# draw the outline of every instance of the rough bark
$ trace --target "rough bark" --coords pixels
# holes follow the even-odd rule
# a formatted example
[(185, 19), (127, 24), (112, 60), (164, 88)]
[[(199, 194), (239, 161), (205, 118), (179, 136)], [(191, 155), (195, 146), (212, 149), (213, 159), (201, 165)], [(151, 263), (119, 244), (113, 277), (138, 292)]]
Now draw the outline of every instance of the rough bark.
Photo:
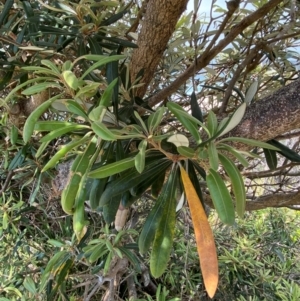
[(282, 134), (298, 128), (300, 127), (300, 103), (299, 99), (300, 91), (300, 80), (297, 80), (292, 83), (280, 89), (273, 94), (258, 101), (249, 106), (242, 121), (230, 134), (230, 136), (237, 136), (254, 139), (262, 141), (266, 141), (274, 138)]
[(148, 2), (140, 33), (137, 42), (138, 48), (134, 50), (131, 61), (131, 65), (130, 67), (132, 80), (134, 80), (139, 72), (143, 69), (144, 74), (140, 82), (145, 84), (138, 89), (136, 95), (142, 97), (145, 93), (148, 85), (152, 79), (155, 72), (165, 50), (168, 42), (175, 29), (176, 23), (186, 7), (188, 0), (148, 0)]

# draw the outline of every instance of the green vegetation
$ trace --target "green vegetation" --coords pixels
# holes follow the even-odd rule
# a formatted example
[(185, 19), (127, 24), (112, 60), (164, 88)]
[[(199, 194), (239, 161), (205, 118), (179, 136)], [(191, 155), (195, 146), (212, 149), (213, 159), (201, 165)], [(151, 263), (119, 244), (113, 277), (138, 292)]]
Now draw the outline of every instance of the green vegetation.
[[(1, 199), (1, 207), (6, 209), (7, 215), (2, 213), (0, 250), (3, 255), (0, 264), (1, 300), (46, 300), (46, 290), (41, 290), (46, 279), (53, 279), (53, 289), (58, 283), (57, 300), (63, 300), (66, 295), (71, 300), (78, 300), (92, 291), (97, 281), (98, 274), (103, 272), (107, 267), (106, 263), (92, 258), (91, 249), (97, 247), (101, 250), (101, 245), (96, 237), (101, 237), (101, 243), (116, 246), (116, 232), (105, 227), (101, 230), (101, 219), (96, 215), (92, 215), (90, 227), (95, 230), (88, 235), (87, 243), (76, 244), (71, 227), (71, 217), (61, 218), (53, 216), (50, 210), (46, 215), (45, 208), (32, 207), (30, 211), (21, 201)], [(298, 284), (300, 276), (299, 249), (299, 213), (288, 209), (265, 209), (258, 212), (247, 213), (245, 220), (240, 220), (232, 227), (224, 226), (213, 212), (210, 218), (218, 250), (220, 274), (220, 283), (214, 300), (299, 300), (300, 292)], [(198, 257), (192, 227), (187, 210), (183, 210), (178, 218), (172, 254), (165, 273), (154, 282), (160, 289), (151, 296), (142, 289), (138, 290), (138, 300), (207, 300), (198, 262)], [(141, 272), (141, 260), (146, 263), (150, 260), (148, 252), (143, 258), (139, 257), (138, 261), (130, 267), (140, 282), (146, 274)], [(64, 260), (58, 261), (55, 269), (56, 274), (49, 275), (45, 269), (50, 260), (59, 254), (64, 255)], [(100, 287), (90, 300), (97, 300), (103, 296), (104, 288)], [(69, 267), (67, 275), (63, 275), (64, 266), (69, 259), (73, 264)], [(126, 238), (126, 234), (136, 239), (136, 232), (128, 230), (121, 239)], [(108, 258), (109, 247), (102, 248), (103, 258)], [(113, 246), (114, 252), (119, 252)]]
[[(0, 300), (57, 300), (62, 301), (119, 300), (299, 300), (299, 214), (291, 209), (299, 209), (299, 122), (299, 56), (293, 49), (298, 47), (300, 32), (300, 7), (297, 1), (229, 1), (225, 9), (212, 2), (210, 17), (201, 14), (201, 1), (194, 0), (194, 12), (182, 14), (188, 0), (160, 1), (55, 1), (49, 3), (33, 0), (1, 2), (0, 25), (0, 184), (0, 247), (3, 255), (0, 262)], [(289, 209), (263, 209), (269, 207), (285, 207)]]

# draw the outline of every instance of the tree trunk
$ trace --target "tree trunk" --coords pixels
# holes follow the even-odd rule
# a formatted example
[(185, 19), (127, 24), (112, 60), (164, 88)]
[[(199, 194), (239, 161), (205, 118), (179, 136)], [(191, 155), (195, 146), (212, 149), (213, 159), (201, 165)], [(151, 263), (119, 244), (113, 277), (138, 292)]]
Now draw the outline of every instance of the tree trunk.
[(143, 76), (140, 82), (145, 84), (138, 89), (136, 95), (143, 98), (148, 86), (152, 79), (165, 50), (168, 42), (175, 29), (176, 23), (186, 7), (188, 0), (144, 0), (148, 2), (144, 18), (142, 23), (142, 27), (138, 39), (137, 44), (139, 47), (135, 49), (132, 56), (130, 69), (131, 71), (131, 78), (134, 82), (138, 73), (143, 69)]

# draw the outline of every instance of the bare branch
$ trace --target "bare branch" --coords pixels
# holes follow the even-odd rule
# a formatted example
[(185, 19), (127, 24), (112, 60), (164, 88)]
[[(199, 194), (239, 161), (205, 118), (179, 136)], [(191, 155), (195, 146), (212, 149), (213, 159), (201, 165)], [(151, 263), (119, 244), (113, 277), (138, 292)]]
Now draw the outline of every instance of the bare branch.
[(252, 201), (248, 201), (246, 204), (246, 210), (249, 211), (257, 210), (262, 209), (269, 207), (284, 207), (296, 205), (300, 205), (300, 192), (298, 191), (299, 192), (284, 193), (272, 194), (259, 197), (256, 200)]

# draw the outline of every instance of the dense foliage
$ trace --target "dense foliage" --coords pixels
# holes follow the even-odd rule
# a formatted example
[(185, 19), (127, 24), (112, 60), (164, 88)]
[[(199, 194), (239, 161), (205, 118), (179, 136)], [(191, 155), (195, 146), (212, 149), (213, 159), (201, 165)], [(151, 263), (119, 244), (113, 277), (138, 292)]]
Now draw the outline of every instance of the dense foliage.
[[(283, 0), (272, 11), (264, 1), (242, 2), (234, 1), (235, 8), (212, 6), (210, 18), (202, 15), (199, 1), (194, 1), (194, 12), (185, 14), (179, 19), (151, 83), (142, 96), (146, 69), (133, 74), (133, 51), (139, 46), (138, 23), (144, 16), (138, 2), (106, 1), (53, 2), (49, 5), (40, 1), (5, 1), (0, 17), (2, 50), (0, 63), (2, 67), (1, 94), (1, 149), (3, 156), (1, 163), (2, 231), (8, 246), (16, 238), (21, 242), (14, 245), (13, 252), (24, 256), (24, 271), (14, 262), (9, 273), (18, 273), (16, 277), (10, 277), (2, 289), (5, 297), (26, 298), (18, 287), (30, 291), (31, 298), (73, 300), (80, 296), (85, 300), (91, 300), (99, 294), (103, 300), (110, 300), (118, 294), (123, 298), (137, 298), (137, 291), (147, 290), (161, 300), (167, 296), (166, 286), (175, 295), (180, 294), (186, 298), (195, 293), (195, 281), (202, 282), (208, 296), (219, 298), (222, 293), (216, 292), (217, 285), (226, 290), (226, 278), (234, 289), (231, 295), (241, 298), (247, 295), (240, 286), (255, 295), (262, 290), (267, 298), (274, 287), (269, 283), (277, 278), (267, 269), (261, 276), (266, 285), (263, 289), (254, 277), (244, 280), (247, 264), (255, 266), (258, 262), (246, 259), (243, 272), (234, 254), (238, 248), (255, 250), (232, 231), (232, 236), (240, 243), (216, 247), (213, 232), (218, 238), (218, 229), (211, 227), (205, 211), (207, 206), (215, 208), (219, 221), (237, 228), (250, 202), (277, 193), (297, 194), (297, 167), (300, 161), (296, 144), (292, 149), (274, 139), (263, 141), (229, 135), (243, 119), (247, 106), (297, 78), (298, 53), (294, 50), (298, 43), (297, 2), (287, 5)], [(176, 274), (176, 268), (172, 269), (172, 261), (182, 253), (180, 234), (186, 232), (181, 222), (186, 218), (193, 229), (200, 265), (188, 278), (193, 287), (178, 292), (166, 274)], [(157, 102), (160, 93), (173, 86), (186, 68), (193, 71), (184, 86), (178, 86), (175, 93)], [(222, 42), (234, 35), (234, 29), (254, 15), (256, 19), (227, 46)], [(290, 288), (297, 299), (299, 291), (293, 277), (284, 283), (279, 276), (281, 286)], [(296, 232), (291, 239), (285, 242), (291, 245), (299, 238)], [(221, 263), (230, 262), (233, 267), (229, 272)], [(296, 138), (297, 131), (282, 138)], [(154, 278), (160, 279), (165, 288), (158, 286)], [(200, 69), (202, 57), (209, 61)], [(286, 253), (279, 252), (278, 258), (285, 258)], [(251, 181), (244, 186), (245, 176)], [(222, 226), (222, 233), (231, 232)], [(258, 17), (264, 9), (268, 12)], [(274, 298), (282, 298), (280, 292)]]

